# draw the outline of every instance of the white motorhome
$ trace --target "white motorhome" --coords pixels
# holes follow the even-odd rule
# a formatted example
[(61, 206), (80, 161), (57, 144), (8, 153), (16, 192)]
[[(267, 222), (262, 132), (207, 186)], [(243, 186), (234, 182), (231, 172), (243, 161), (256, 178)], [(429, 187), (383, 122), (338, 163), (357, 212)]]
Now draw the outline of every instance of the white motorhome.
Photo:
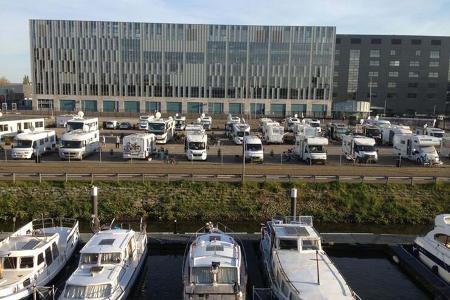
[(375, 139), (363, 136), (353, 135), (344, 135), (342, 141), (342, 150), (347, 159), (352, 160), (358, 162), (369, 162), (376, 163), (378, 159), (378, 154), (375, 148), (376, 143)]
[(200, 118), (201, 125), (203, 126), (205, 130), (211, 130), (212, 128), (212, 118), (211, 116), (207, 116), (203, 113)]
[(71, 159), (81, 160), (87, 156), (93, 153), (99, 149), (99, 130), (87, 131), (81, 129), (77, 129), (66, 133), (62, 136), (61, 140), (61, 144), (59, 150), (59, 157), (64, 160), (64, 159), (73, 160)]
[(243, 141), (244, 145), (245, 152), (244, 153), (245, 157), (245, 161), (250, 162), (258, 162), (262, 163), (264, 159), (264, 155), (262, 142), (260, 138), (256, 136), (245, 136)]
[(303, 123), (308, 125), (317, 129), (318, 133), (321, 133), (320, 120), (316, 119), (304, 118), (302, 121)]
[(268, 125), (268, 124), (279, 123), (277, 122), (276, 122), (269, 118), (261, 118), (260, 120), (259, 118), (261, 132), (264, 133)]
[(99, 127), (98, 126), (98, 119), (97, 117), (93, 118), (84, 118), (84, 114), (81, 112), (79, 112), (77, 117), (76, 117), (71, 120), (67, 121), (66, 127), (67, 131), (68, 132), (76, 130), (81, 130), (87, 132), (94, 131), (98, 131)]
[(285, 126), (286, 124), (286, 130), (289, 132), (294, 132), (294, 130), (296, 126), (296, 124), (301, 124), (301, 122), (300, 118), (298, 118), (297, 114), (293, 116), (295, 117), (290, 117), (286, 119)]
[(416, 130), (416, 134), (419, 135), (427, 135), (435, 137), (440, 138), (442, 139), (445, 135), (445, 131), (439, 128), (433, 127), (426, 127), (424, 128), (417, 128)]
[(45, 130), (44, 125), (44, 118), (26, 118), (15, 116), (9, 116), (1, 115), (3, 113), (0, 113), (0, 139), (2, 139), (7, 136), (11, 138), (15, 136), (19, 133), (25, 133), (32, 132), (41, 131)]
[(393, 125), (391, 126), (382, 128), (381, 133), (382, 131), (382, 143), (385, 144), (392, 145), (393, 143), (394, 136), (397, 134), (412, 134), (412, 132), (409, 126), (397, 125)]
[(45, 131), (22, 133), (18, 134), (15, 138), (15, 144), (11, 155), (13, 159), (30, 159), (36, 156), (40, 156), (45, 153), (54, 150), (56, 146), (56, 138), (54, 130), (45, 130)]
[(65, 128), (67, 124), (68, 121), (73, 119), (77, 116), (76, 115), (70, 114), (63, 114), (65, 115), (61, 115), (57, 116), (56, 120), (56, 124), (57, 128)]
[(438, 154), (435, 147), (440, 146), (440, 138), (425, 135), (405, 134), (394, 135), (394, 140), (393, 149), (394, 155), (396, 155), (409, 160), (415, 161), (419, 164), (423, 165), (434, 164), (441, 164)]
[(196, 130), (198, 131), (189, 131), (186, 136), (185, 143), (185, 150), (186, 156), (188, 160), (201, 160), (205, 161), (207, 158), (207, 135), (204, 131)]
[(300, 123), (302, 124), (295, 124), (294, 129), (294, 133), (297, 135), (316, 136), (319, 136), (320, 134), (316, 127), (312, 127), (306, 124)]
[(231, 136), (235, 144), (240, 145), (242, 144), (244, 136), (246, 136), (250, 135), (250, 125), (245, 123), (237, 123), (233, 124), (233, 130)]
[(139, 130), (148, 130), (148, 122), (155, 118), (151, 115), (143, 115), (139, 117), (139, 121), (138, 126), (139, 124)]
[(265, 127), (263, 127), (263, 137), (264, 141), (268, 144), (281, 144), (283, 143), (284, 135), (284, 127), (282, 126), (277, 122), (269, 122), (271, 123), (266, 123)]
[(311, 136), (301, 135), (296, 135), (295, 145), (294, 150), (294, 154), (302, 160), (309, 164), (317, 163), (321, 163), (325, 164), (327, 159), (327, 152), (324, 146), (328, 145), (328, 139), (324, 137)]
[(161, 144), (165, 144), (173, 138), (175, 129), (175, 123), (172, 117), (166, 118), (161, 118), (161, 113), (157, 112), (154, 118), (153, 118), (148, 121), (148, 132), (155, 134), (156, 138), (156, 143)]
[(202, 125), (198, 124), (187, 124), (185, 128), (186, 135), (192, 133), (205, 133), (205, 130)]
[(443, 157), (447, 157), (450, 158), (450, 138), (448, 135), (447, 137), (443, 137), (442, 139), (440, 151), (440, 155)]
[(185, 116), (181, 116), (177, 114), (176, 114), (174, 119), (175, 125), (175, 129), (176, 131), (180, 131), (185, 130), (186, 124), (186, 118)]
[(230, 114), (229, 113), (226, 124), (225, 125), (225, 135), (228, 137), (230, 137), (232, 133), (234, 124), (238, 123), (242, 122), (241, 121), (240, 117), (234, 116), (233, 116)]
[(133, 134), (124, 136), (123, 141), (123, 159), (146, 159), (148, 158), (157, 151), (156, 146), (156, 138), (154, 134), (148, 133), (137, 133)]

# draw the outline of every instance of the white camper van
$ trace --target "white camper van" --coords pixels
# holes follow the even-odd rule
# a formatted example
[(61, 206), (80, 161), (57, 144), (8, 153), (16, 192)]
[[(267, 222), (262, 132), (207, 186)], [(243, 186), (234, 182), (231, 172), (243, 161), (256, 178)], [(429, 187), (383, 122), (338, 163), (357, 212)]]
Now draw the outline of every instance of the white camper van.
[(244, 152), (245, 157), (245, 161), (250, 162), (258, 162), (262, 163), (264, 159), (264, 155), (262, 142), (261, 139), (256, 136), (245, 136), (243, 141), (244, 145), (245, 153)]
[(85, 131), (81, 129), (77, 129), (72, 131), (71, 131), (64, 134), (61, 139), (61, 144), (59, 150), (59, 157), (64, 160), (65, 159), (73, 160), (71, 159), (81, 160), (99, 149), (99, 130), (89, 131)]
[(297, 115), (294, 115), (294, 117), (290, 117), (286, 119), (285, 126), (286, 124), (286, 130), (289, 132), (294, 132), (294, 130), (296, 126), (296, 124), (301, 124), (301, 120), (299, 119)]
[(15, 145), (13, 149), (11, 155), (13, 159), (30, 159), (36, 156), (40, 156), (45, 153), (54, 150), (56, 146), (56, 138), (54, 130), (44, 130), (46, 131), (24, 133), (18, 134), (15, 138)]
[(14, 116), (4, 115), (0, 111), (0, 140), (7, 136), (11, 138), (15, 136), (19, 133), (23, 133), (41, 131), (45, 130), (44, 125), (44, 118), (34, 118)]
[(188, 132), (186, 136), (185, 143), (185, 150), (186, 156), (188, 160), (201, 160), (205, 161), (207, 158), (207, 134), (203, 131), (198, 130), (194, 130)]
[(450, 138), (448, 135), (447, 137), (443, 137), (442, 139), (440, 151), (440, 155), (441, 157), (445, 157), (450, 158)]
[(440, 144), (440, 138), (425, 135), (405, 134), (400, 135), (395, 135), (394, 137), (393, 152), (395, 153), (393, 154), (409, 160), (416, 161), (418, 164), (425, 165), (441, 164), (438, 154), (435, 147), (438, 147)]
[(325, 147), (328, 143), (328, 139), (324, 137), (311, 136), (301, 135), (296, 135), (295, 145), (294, 150), (294, 154), (302, 160), (309, 164), (317, 163), (321, 163), (325, 164), (327, 159), (327, 153)]
[(284, 127), (282, 126), (277, 122), (267, 122), (263, 128), (263, 137), (264, 141), (268, 144), (281, 144), (283, 143), (284, 135)]
[(76, 118), (76, 115), (70, 114), (63, 114), (65, 115), (60, 115), (56, 117), (56, 124), (57, 128), (65, 128), (67, 124), (68, 121), (73, 119)]
[(210, 116), (206, 116), (203, 112), (200, 118), (201, 125), (203, 126), (205, 130), (211, 130), (212, 128), (212, 117)]
[(76, 117), (71, 120), (67, 121), (66, 126), (67, 132), (73, 131), (76, 130), (82, 130), (86, 132), (97, 131), (98, 131), (98, 119), (97, 117), (93, 118), (84, 118), (84, 114), (81, 112), (79, 112), (77, 117)]
[(245, 123), (236, 123), (234, 124), (233, 125), (233, 130), (231, 136), (235, 144), (240, 145), (242, 144), (244, 136), (246, 136), (250, 135), (250, 125), (249, 125)]
[(412, 134), (412, 132), (409, 126), (397, 125), (393, 125), (391, 126), (382, 128), (382, 143), (385, 144), (392, 145), (393, 143), (394, 136), (397, 134)]
[(435, 137), (440, 138), (442, 139), (445, 135), (445, 131), (439, 128), (433, 127), (426, 127), (424, 128), (417, 128), (416, 130), (416, 134), (419, 135), (426, 135)]
[(240, 117), (236, 116), (231, 116), (233, 115), (229, 114), (227, 120), (226, 124), (225, 125), (225, 134), (227, 137), (231, 137), (233, 130), (233, 128), (234, 124), (238, 123), (242, 122), (241, 121)]
[(123, 141), (123, 159), (146, 159), (156, 152), (156, 138), (154, 134), (148, 133), (137, 133), (133, 134), (124, 136)]
[(321, 133), (320, 121), (321, 120), (315, 119), (306, 118), (302, 120), (302, 122), (312, 127), (317, 128), (315, 129), (319, 132), (317, 133)]
[(151, 115), (143, 115), (139, 117), (139, 121), (138, 126), (139, 126), (139, 130), (148, 130), (148, 122), (155, 118)]
[(375, 143), (376, 145), (375, 139), (363, 136), (351, 135), (344, 135), (342, 141), (342, 150), (347, 159), (352, 160), (358, 162), (367, 162), (376, 163), (378, 159), (378, 154), (375, 148)]
[(173, 138), (175, 129), (175, 123), (172, 117), (166, 118), (161, 118), (161, 113), (157, 112), (154, 118), (148, 121), (148, 132), (155, 134), (156, 138), (156, 143), (165, 144)]
[(177, 131), (181, 131), (185, 130), (186, 124), (186, 118), (185, 116), (181, 116), (177, 114), (176, 114), (174, 119), (175, 125), (175, 130)]

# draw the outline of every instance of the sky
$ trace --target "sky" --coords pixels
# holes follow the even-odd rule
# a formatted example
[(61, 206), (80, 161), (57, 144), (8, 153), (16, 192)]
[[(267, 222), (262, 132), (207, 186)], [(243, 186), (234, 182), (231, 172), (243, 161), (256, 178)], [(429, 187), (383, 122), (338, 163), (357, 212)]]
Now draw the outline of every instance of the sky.
[(273, 25), (329, 25), (336, 26), (338, 34), (390, 34), (450, 36), (450, 0), (312, 0), (306, 1), (298, 0), (149, 0), (2, 0), (0, 12), (0, 77), (4, 76), (12, 82), (21, 82), (24, 75), (30, 75), (30, 60), (28, 19), (104, 20), (109, 21), (163, 22), (178, 23), (236, 24)]

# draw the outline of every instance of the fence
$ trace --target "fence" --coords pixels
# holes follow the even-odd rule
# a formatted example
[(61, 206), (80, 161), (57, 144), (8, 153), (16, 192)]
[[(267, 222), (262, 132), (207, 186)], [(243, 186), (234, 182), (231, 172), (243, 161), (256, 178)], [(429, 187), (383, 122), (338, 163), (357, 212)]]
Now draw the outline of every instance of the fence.
[(372, 183), (385, 184), (392, 183), (415, 184), (425, 184), (450, 183), (450, 177), (440, 176), (372, 176), (346, 175), (269, 175), (247, 174), (243, 176), (242, 174), (205, 174), (183, 173), (51, 173), (29, 172), (0, 172), (0, 180), (5, 181), (37, 181), (41, 182), (46, 181), (87, 181), (92, 183), (96, 181), (143, 181), (165, 181), (167, 182), (185, 180), (186, 181), (211, 181), (234, 182), (248, 181), (261, 182), (269, 181), (286, 182), (308, 182), (319, 183), (334, 182), (357, 183)]

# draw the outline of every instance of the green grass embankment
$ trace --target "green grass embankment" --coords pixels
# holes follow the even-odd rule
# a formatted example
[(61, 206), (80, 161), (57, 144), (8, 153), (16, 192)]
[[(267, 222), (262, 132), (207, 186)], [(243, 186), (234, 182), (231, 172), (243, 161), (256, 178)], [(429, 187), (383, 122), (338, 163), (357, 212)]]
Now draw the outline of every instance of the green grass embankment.
[[(303, 183), (288, 184), (271, 182), (261, 183), (247, 183), (243, 184), (203, 182), (196, 183), (183, 181), (170, 183), (156, 182), (138, 183), (134, 182), (112, 183), (97, 183), (99, 190), (99, 211), (102, 219), (147, 217), (151, 219), (171, 220), (175, 218), (186, 221), (193, 220), (220, 220), (224, 222), (237, 221), (263, 220), (278, 214), (285, 215), (290, 213), (289, 187), (298, 187), (298, 214), (313, 215), (315, 219), (322, 222), (341, 223), (408, 224), (430, 223), (436, 214), (450, 211), (450, 185), (439, 184), (435, 185), (367, 184), (326, 183), (321, 184)], [(79, 182), (66, 183), (58, 182), (35, 183), (29, 182), (21, 182), (14, 185), (7, 183), (0, 183), (0, 218), (10, 218), (14, 216), (23, 219), (45, 216), (51, 217), (64, 216), (89, 219), (91, 214), (90, 184)]]

